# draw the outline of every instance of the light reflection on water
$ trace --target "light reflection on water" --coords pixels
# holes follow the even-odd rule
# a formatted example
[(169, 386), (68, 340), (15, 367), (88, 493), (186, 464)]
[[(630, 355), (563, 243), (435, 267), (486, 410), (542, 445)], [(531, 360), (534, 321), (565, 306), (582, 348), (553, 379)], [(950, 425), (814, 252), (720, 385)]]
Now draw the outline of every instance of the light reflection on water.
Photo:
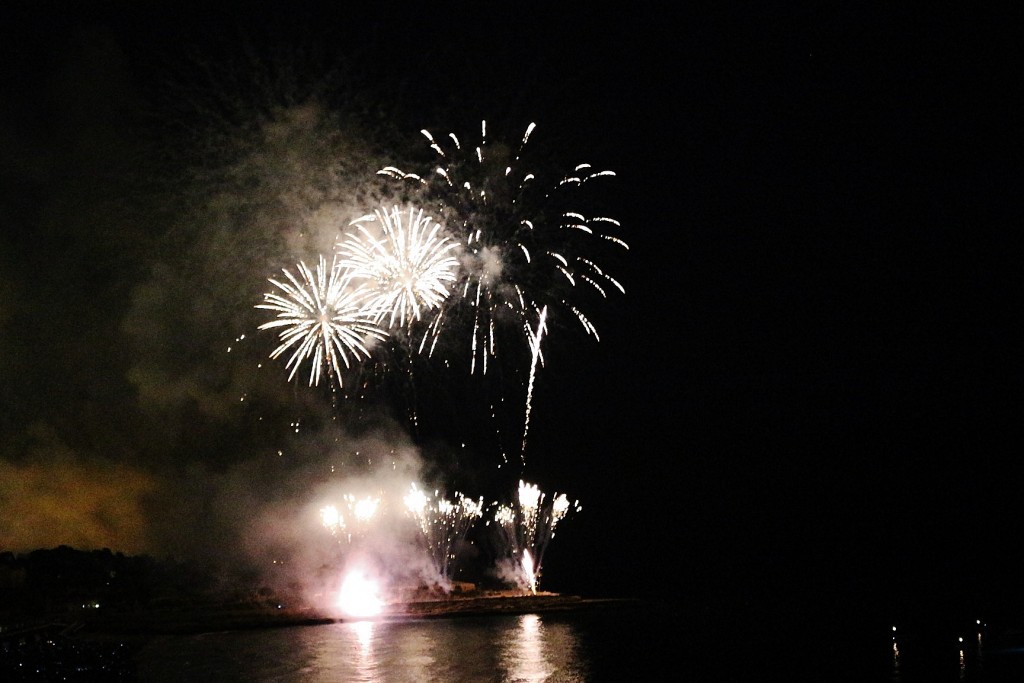
[(288, 682), (387, 681), (418, 683), (428, 681), (475, 681), (577, 683), (588, 680), (588, 665), (583, 655), (576, 627), (569, 622), (528, 615), (433, 620), (344, 622), (326, 625), (206, 634), (163, 638), (151, 643), (139, 656), (140, 681), (166, 682), (207, 680)]
[(1024, 651), (1017, 647), (1024, 635), (1024, 631), (1017, 627), (999, 627), (996, 631), (996, 643), (992, 642), (992, 634), (987, 623), (977, 618), (970, 623), (947, 624), (923, 622), (908, 628), (893, 626), (891, 662), (888, 679), (894, 683), (910, 683), (952, 680), (981, 682), (1024, 681)]
[(730, 618), (716, 623), (689, 612), (637, 604), (575, 612), (408, 620), (376, 620), (168, 637), (151, 642), (137, 658), (140, 683), (215, 682), (276, 683), (377, 682), (598, 683), (628, 681), (820, 680), (913, 683), (1024, 681), (1024, 628), (990, 627), (983, 622), (935, 627), (932, 623), (886, 624), (859, 620), (816, 624), (812, 627), (769, 629), (774, 623), (746, 625)]

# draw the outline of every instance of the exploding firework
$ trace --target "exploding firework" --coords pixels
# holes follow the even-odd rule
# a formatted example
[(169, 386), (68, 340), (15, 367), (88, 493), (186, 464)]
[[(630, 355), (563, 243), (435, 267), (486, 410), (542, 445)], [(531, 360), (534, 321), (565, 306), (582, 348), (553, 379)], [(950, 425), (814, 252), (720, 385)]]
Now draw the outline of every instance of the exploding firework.
[[(458, 262), (455, 256), (459, 244), (448, 236), (441, 225), (419, 209), (410, 206), (406, 215), (396, 206), (389, 210), (381, 209), (352, 221), (355, 232), (348, 235), (336, 246), (341, 265), (351, 271), (352, 276), (369, 282), (369, 297), (365, 306), (374, 313), (376, 322), (390, 328), (409, 328), (416, 322), (424, 321), (429, 312), (438, 310), (447, 298), (455, 281)], [(436, 330), (437, 324), (427, 326)]]
[(512, 572), (515, 582), (535, 594), (539, 580), (544, 553), (554, 535), (556, 526), (572, 508), (577, 511), (582, 509), (577, 501), (570, 502), (565, 494), (555, 494), (549, 503), (545, 503), (545, 496), (537, 486), (520, 481), (517, 500), (511, 505), (497, 504), (494, 519), (513, 561)]
[(625, 242), (611, 233), (621, 226), (616, 219), (589, 215), (576, 206), (582, 190), (596, 181), (616, 174), (610, 171), (596, 171), (588, 164), (580, 164), (567, 174), (560, 174), (557, 181), (547, 182), (519, 168), (521, 155), (535, 126), (529, 125), (513, 155), (506, 145), (487, 143), (486, 122), (482, 123), (480, 144), (466, 148), (453, 133), (439, 141), (428, 131), (422, 131), (437, 156), (437, 166), (428, 174), (414, 174), (389, 165), (378, 173), (410, 183), (421, 193), (425, 205), (433, 207), (449, 229), (459, 231), (461, 250), (456, 295), (446, 300), (453, 318), (458, 309), (469, 308), (470, 348), (470, 372), (487, 372), (489, 359), (498, 355), (501, 331), (508, 328), (516, 339), (529, 345), (543, 308), (550, 307), (566, 311), (581, 324), (586, 333), (598, 338), (597, 329), (576, 301), (582, 287), (606, 299), (609, 289), (624, 291), (623, 286), (596, 263), (593, 252), (605, 246), (628, 249)]
[(475, 501), (460, 493), (456, 493), (454, 502), (442, 497), (436, 489), (431, 497), (412, 483), (409, 491), (404, 498), (406, 509), (416, 522), (420, 533), (420, 540), (425, 545), (432, 564), (439, 577), (450, 582), (452, 570), (452, 564), (456, 558), (457, 544), (464, 539), (474, 522), (482, 516), (482, 499)]
[(372, 345), (387, 338), (387, 333), (381, 329), (367, 312), (365, 291), (352, 284), (352, 273), (342, 268), (336, 257), (329, 269), (322, 255), (314, 273), (303, 261), (297, 264), (298, 276), (283, 268), (286, 281), (268, 279), (281, 291), (264, 294), (264, 302), (255, 307), (277, 313), (274, 319), (259, 326), (259, 330), (282, 328), (279, 334), (280, 344), (269, 356), (274, 359), (291, 350), (286, 366), (290, 370), (289, 381), (295, 376), (303, 362), (310, 361), (309, 386), (319, 383), (324, 368), (336, 378), (340, 387), (342, 380), (342, 366), (349, 368), (352, 363), (369, 358)]

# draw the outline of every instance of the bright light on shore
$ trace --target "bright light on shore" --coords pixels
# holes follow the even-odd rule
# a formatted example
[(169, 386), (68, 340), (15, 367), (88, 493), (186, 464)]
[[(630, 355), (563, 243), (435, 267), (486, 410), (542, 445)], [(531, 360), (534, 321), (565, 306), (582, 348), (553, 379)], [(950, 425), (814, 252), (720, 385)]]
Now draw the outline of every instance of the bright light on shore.
[(346, 576), (339, 593), (338, 605), (346, 615), (354, 617), (368, 617), (375, 616), (381, 613), (383, 606), (383, 602), (379, 596), (377, 584), (359, 571), (352, 571)]

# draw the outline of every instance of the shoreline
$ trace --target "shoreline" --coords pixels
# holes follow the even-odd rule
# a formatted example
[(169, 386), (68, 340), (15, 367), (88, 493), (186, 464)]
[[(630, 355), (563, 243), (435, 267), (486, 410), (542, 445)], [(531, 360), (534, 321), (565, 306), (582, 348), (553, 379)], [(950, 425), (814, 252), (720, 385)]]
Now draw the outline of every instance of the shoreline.
[[(603, 607), (637, 604), (639, 600), (627, 598), (590, 598), (552, 593), (532, 595), (495, 593), (491, 594), (452, 596), (440, 599), (423, 599), (385, 605), (381, 613), (367, 617), (352, 617), (341, 613), (308, 607), (288, 608), (265, 604), (248, 604), (170, 608), (82, 615), (66, 620), (63, 635), (74, 639), (141, 644), (155, 637), (192, 635), (211, 632), (318, 625), (364, 621), (398, 621), (414, 619), (438, 619), (538, 613), (572, 612)], [(59, 623), (65, 620), (53, 619), (50, 623)]]

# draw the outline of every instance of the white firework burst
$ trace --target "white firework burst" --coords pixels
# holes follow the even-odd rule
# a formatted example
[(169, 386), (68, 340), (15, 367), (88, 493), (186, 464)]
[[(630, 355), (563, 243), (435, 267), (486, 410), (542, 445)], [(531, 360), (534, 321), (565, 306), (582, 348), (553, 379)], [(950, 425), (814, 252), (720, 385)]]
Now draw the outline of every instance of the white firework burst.
[(367, 308), (373, 311), (377, 323), (387, 327), (408, 329), (415, 323), (425, 321), (430, 312), (437, 311), (450, 294), (456, 278), (458, 243), (447, 235), (442, 225), (419, 209), (410, 206), (405, 213), (396, 205), (389, 210), (382, 207), (351, 222), (354, 232), (346, 235), (336, 246), (341, 265), (352, 272), (353, 277), (364, 279), (368, 284)]
[(259, 330), (280, 328), (280, 344), (269, 356), (275, 359), (290, 351), (286, 366), (290, 371), (288, 379), (293, 379), (303, 362), (310, 361), (309, 385), (319, 384), (323, 371), (333, 374), (340, 386), (342, 382), (342, 369), (369, 357), (374, 344), (387, 338), (388, 334), (375, 321), (365, 306), (366, 294), (362, 288), (353, 285), (352, 273), (342, 268), (336, 256), (328, 268), (325, 257), (321, 256), (314, 272), (303, 262), (297, 263), (298, 276), (283, 268), (284, 280), (268, 279), (279, 291), (266, 293), (262, 304), (255, 307), (276, 313), (275, 318), (259, 326)]
[(413, 184), (451, 230), (457, 230), (463, 247), (459, 255), (459, 278), (448, 308), (467, 306), (471, 309), (470, 371), (488, 372), (488, 359), (498, 354), (500, 329), (509, 327), (520, 342), (529, 348), (543, 308), (561, 309), (578, 321), (587, 334), (598, 338), (597, 329), (578, 302), (581, 287), (606, 299), (611, 288), (624, 293), (623, 286), (599, 266), (592, 252), (601, 248), (628, 249), (628, 245), (613, 233), (621, 226), (616, 219), (585, 212), (575, 204), (581, 200), (580, 190), (616, 173), (579, 163), (571, 172), (546, 180), (520, 168), (520, 157), (536, 125), (530, 123), (514, 154), (506, 144), (489, 145), (483, 121), (479, 145), (466, 148), (454, 134), (437, 140), (428, 130), (421, 131), (438, 157), (431, 173), (409, 173), (390, 165), (377, 173)]

